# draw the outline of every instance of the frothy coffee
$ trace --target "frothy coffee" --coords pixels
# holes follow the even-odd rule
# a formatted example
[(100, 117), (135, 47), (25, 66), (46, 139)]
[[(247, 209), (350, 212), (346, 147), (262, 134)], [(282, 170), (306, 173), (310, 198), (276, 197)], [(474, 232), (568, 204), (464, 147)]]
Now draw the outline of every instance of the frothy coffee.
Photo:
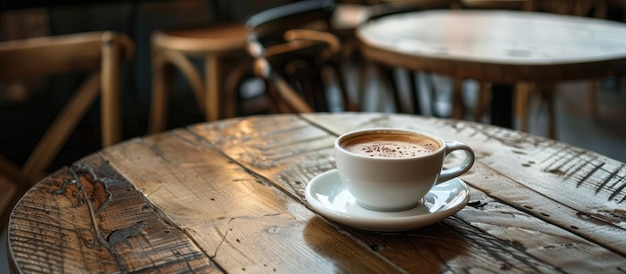
[(357, 154), (379, 158), (407, 158), (421, 156), (431, 154), (440, 148), (440, 144), (436, 141), (426, 136), (410, 134), (389, 132), (389, 133), (366, 134), (357, 136), (350, 137), (342, 141), (341, 146), (348, 151)]

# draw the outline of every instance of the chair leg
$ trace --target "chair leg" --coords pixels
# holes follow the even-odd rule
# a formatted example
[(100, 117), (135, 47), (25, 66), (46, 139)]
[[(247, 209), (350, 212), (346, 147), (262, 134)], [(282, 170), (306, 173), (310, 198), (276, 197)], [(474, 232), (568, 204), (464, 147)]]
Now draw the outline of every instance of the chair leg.
[(555, 100), (556, 92), (556, 88), (554, 84), (550, 84), (542, 87), (542, 98), (546, 101), (547, 105), (548, 119), (548, 132), (547, 134), (549, 138), (554, 139), (558, 138), (556, 130), (556, 104)]
[[(18, 186), (11, 184), (9, 189), (5, 189), (5, 193), (2, 193), (2, 200), (0, 200), (1, 211), (0, 212), (0, 232), (3, 232), (8, 224), (10, 215), (12, 210), (14, 206), (19, 200), (24, 192), (20, 190)], [(4, 180), (3, 179), (0, 175), (0, 180)]]
[(323, 79), (321, 73), (310, 73), (310, 77), (307, 78), (308, 83), (304, 85), (310, 89), (309, 91), (313, 95), (315, 102), (317, 112), (318, 111), (322, 111), (326, 112), (330, 111), (326, 94), (325, 86), (323, 83)]
[(422, 114), (423, 112), (421, 109), (419, 96), (420, 94), (420, 87), (416, 73), (416, 72), (412, 71), (408, 71), (409, 77), (409, 94), (413, 112), (415, 114)]
[(4, 183), (3, 180), (5, 180), (8, 187), (3, 187), (5, 192), (0, 194), (0, 216), (0, 232), (2, 232), (8, 223), (10, 214), (14, 205), (18, 202), (19, 198), (40, 178), (34, 177), (36, 176), (29, 177), (21, 172), (20, 168), (8, 159), (0, 155), (0, 183)]
[(220, 109), (220, 72), (219, 57), (215, 54), (210, 54), (205, 57), (206, 83), (205, 108), (205, 116), (207, 121), (215, 121), (219, 119)]
[(281, 101), (288, 105), (290, 109), (296, 113), (305, 113), (314, 112), (314, 109), (301, 98), (296, 91), (292, 89), (290, 85), (281, 77), (276, 74), (271, 77), (276, 77), (275, 84), (276, 82), (276, 91), (278, 95), (282, 100)]
[(153, 134), (165, 130), (168, 112), (168, 103), (167, 99), (171, 96), (170, 92), (173, 82), (174, 67), (180, 71), (182, 75), (189, 84), (192, 90), (197, 102), (199, 110), (204, 113), (206, 108), (205, 103), (205, 87), (201, 75), (195, 67), (182, 53), (173, 51), (166, 50), (158, 53), (153, 58), (153, 80), (152, 103), (148, 133)]
[(252, 64), (250, 60), (241, 61), (239, 65), (229, 70), (228, 75), (225, 80), (224, 89), (225, 98), (221, 115), (224, 118), (229, 118), (237, 116), (237, 102), (239, 98), (238, 87), (244, 78), (245, 74), (249, 71)]
[(121, 51), (120, 46), (115, 38), (113, 33), (108, 32), (103, 35), (101, 74), (102, 79), (101, 84), (101, 108), (102, 138), (102, 147), (110, 146), (122, 140), (122, 125), (120, 99), (120, 78), (121, 72), (119, 71), (121, 66)]
[(341, 69), (339, 62), (335, 62), (337, 63), (332, 64), (332, 69), (334, 77), (335, 77), (341, 93), (343, 105), (345, 111), (359, 111), (359, 107), (358, 104), (353, 102), (348, 95), (348, 91), (343, 72)]
[(167, 100), (168, 94), (167, 89), (171, 87), (173, 80), (173, 67), (167, 62), (163, 56), (155, 54), (152, 59), (153, 64), (152, 71), (152, 87), (150, 116), (147, 134), (154, 134), (165, 130), (168, 114), (168, 109)]
[(476, 105), (473, 114), (473, 120), (477, 122), (481, 121), (490, 103), (491, 88), (490, 83), (480, 82), (479, 84), (478, 97), (477, 95)]
[(587, 98), (588, 109), (590, 116), (595, 117), (597, 116), (597, 99), (598, 81), (593, 80), (588, 83)]
[(263, 77), (264, 87), (265, 85), (265, 91), (267, 94), (269, 98), (270, 102), (268, 106), (268, 111), (271, 113), (281, 113), (282, 111), (282, 101), (278, 93), (277, 88), (273, 83), (273, 82), (268, 80), (267, 78)]
[(368, 70), (373, 64), (364, 59), (363, 58), (363, 63), (358, 67), (356, 83), (357, 87), (356, 91), (358, 108), (362, 110), (365, 109), (365, 105), (366, 99), (365, 100), (366, 89), (368, 80), (367, 73), (368, 75)]
[(464, 113), (464, 107), (462, 97), (462, 89), (463, 79), (456, 77), (454, 79), (453, 96), (452, 101), (453, 107), (452, 114), (452, 118), (457, 119), (463, 119)]
[(515, 105), (516, 109), (515, 112), (519, 120), (519, 127), (521, 131), (528, 132), (528, 128), (529, 124), (528, 119), (528, 113), (529, 105), (528, 107), (531, 85), (525, 82), (521, 82), (516, 84), (516, 94)]
[(433, 78), (433, 74), (429, 73), (424, 73), (424, 75), (423, 79), (428, 93), (430, 106), (430, 111), (432, 116), (437, 117), (442, 117), (444, 116), (437, 112), (437, 89)]
[[(284, 79), (286, 83), (289, 83), (292, 88), (288, 90), (299, 97), (304, 99), (314, 111), (327, 111), (325, 103), (324, 95), (321, 88), (319, 88), (322, 79), (316, 74), (311, 72), (309, 66), (310, 66), (305, 60), (298, 60), (296, 61), (290, 62), (286, 65), (288, 73)], [(289, 97), (284, 97), (283, 91), (287, 89), (281, 89), (281, 97), (285, 99)], [(291, 100), (286, 100), (292, 107), (293, 105)], [(298, 112), (294, 107), (292, 111)]]
[(402, 104), (400, 98), (399, 89), (397, 83), (394, 78), (394, 72), (393, 68), (388, 67), (381, 65), (376, 65), (379, 74), (381, 79), (384, 83), (387, 88), (392, 94), (395, 108), (396, 108), (396, 112), (400, 113), (403, 112), (402, 108)]

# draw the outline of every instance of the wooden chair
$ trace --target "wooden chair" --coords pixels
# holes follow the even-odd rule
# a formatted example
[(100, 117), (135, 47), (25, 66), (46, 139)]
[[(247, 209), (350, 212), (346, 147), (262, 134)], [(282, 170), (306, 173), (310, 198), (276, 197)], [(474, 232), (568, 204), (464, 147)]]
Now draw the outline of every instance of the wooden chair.
[(91, 73), (56, 117), (40, 140), (23, 166), (19, 166), (0, 154), (0, 183), (8, 184), (7, 191), (1, 193), (1, 209), (0, 230), (2, 230), (7, 221), (12, 206), (26, 190), (40, 178), (63, 146), (72, 132), (100, 94), (101, 108), (101, 124), (102, 146), (106, 147), (121, 141), (122, 137), (120, 94), (120, 66), (134, 54), (134, 44), (130, 38), (123, 34), (109, 31), (75, 34), (0, 42), (0, 68), (0, 84), (74, 72), (91, 72)]
[[(148, 133), (155, 133), (165, 130), (168, 113), (168, 99), (172, 91), (174, 67), (178, 69), (189, 83), (197, 101), (199, 110), (203, 112), (207, 121), (213, 121), (221, 118), (235, 116), (236, 112), (237, 86), (251, 65), (252, 60), (246, 53), (246, 42), (248, 31), (243, 23), (233, 23), (231, 24), (219, 24), (202, 28), (175, 30), (164, 30), (154, 32), (152, 36), (152, 99), (148, 129)], [(191, 61), (191, 57), (199, 57), (203, 59), (205, 72), (203, 77), (198, 69)]]
[(265, 80), (269, 94), (273, 101), (274, 110), (280, 112), (296, 112), (329, 111), (324, 82), (324, 69), (329, 68), (341, 92), (344, 110), (356, 110), (356, 106), (351, 102), (347, 95), (343, 78), (338, 68), (340, 43), (337, 37), (326, 31), (333, 6), (333, 1), (320, 1), (314, 0), (297, 2), (285, 5), (256, 14), (249, 19), (247, 23), (250, 33), (248, 40), (248, 51), (255, 59), (254, 68), (255, 74)]

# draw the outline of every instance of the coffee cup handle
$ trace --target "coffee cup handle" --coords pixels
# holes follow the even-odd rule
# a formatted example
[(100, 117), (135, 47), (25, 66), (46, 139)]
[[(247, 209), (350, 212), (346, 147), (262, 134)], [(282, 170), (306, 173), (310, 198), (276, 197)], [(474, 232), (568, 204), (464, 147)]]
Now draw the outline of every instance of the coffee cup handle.
[(450, 180), (461, 175), (469, 170), (472, 166), (474, 162), (475, 158), (474, 152), (470, 147), (465, 144), (461, 142), (455, 141), (446, 141), (445, 144), (444, 158), (448, 156), (452, 152), (457, 150), (461, 150), (465, 152), (465, 157), (461, 164), (457, 166), (442, 170), (437, 181), (437, 184)]

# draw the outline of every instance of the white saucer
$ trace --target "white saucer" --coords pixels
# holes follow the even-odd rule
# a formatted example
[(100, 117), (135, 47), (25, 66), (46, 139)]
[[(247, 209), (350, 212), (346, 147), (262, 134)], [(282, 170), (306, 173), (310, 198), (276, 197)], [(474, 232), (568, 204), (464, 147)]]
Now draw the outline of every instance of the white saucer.
[(437, 222), (455, 213), (467, 205), (470, 197), (469, 187), (461, 180), (457, 178), (437, 185), (424, 197), (423, 203), (409, 210), (394, 212), (384, 212), (368, 210), (360, 206), (352, 195), (341, 182), (337, 170), (331, 170), (315, 177), (307, 185), (305, 191), (306, 200), (312, 208), (324, 217), (342, 224), (366, 230), (379, 231), (403, 231), (423, 227)]

